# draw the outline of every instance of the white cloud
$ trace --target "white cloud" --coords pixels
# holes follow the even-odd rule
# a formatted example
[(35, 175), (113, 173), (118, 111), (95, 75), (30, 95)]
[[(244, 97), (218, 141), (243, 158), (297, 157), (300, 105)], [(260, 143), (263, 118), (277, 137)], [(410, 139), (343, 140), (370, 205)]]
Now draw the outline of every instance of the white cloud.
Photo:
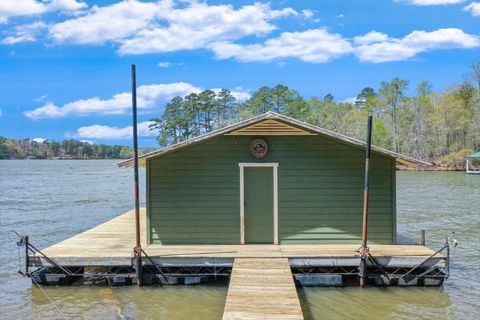
[(158, 67), (163, 68), (167, 68), (171, 66), (171, 63), (169, 62), (159, 62), (157, 65)]
[(461, 3), (465, 1), (466, 0), (395, 0), (395, 2), (402, 2), (407, 3), (412, 5), (423, 6), (442, 5), (448, 5)]
[(378, 42), (382, 42), (388, 40), (389, 36), (385, 34), (380, 32), (374, 31), (372, 31), (362, 36), (357, 36), (353, 38), (354, 43), (357, 45), (364, 45), (373, 43)]
[(32, 0), (0, 0), (0, 23), (5, 23), (12, 17), (38, 15), (54, 11), (75, 11), (86, 7), (87, 6), (84, 2), (75, 0), (48, 0), (44, 1)]
[(349, 97), (351, 98), (347, 98), (340, 101), (342, 103), (344, 103), (355, 104), (355, 103), (357, 99), (356, 97)]
[[(108, 42), (119, 44), (118, 52), (122, 55), (167, 52), (204, 48), (214, 41), (234, 40), (249, 35), (263, 35), (277, 28), (269, 22), (274, 19), (300, 14), (291, 8), (284, 8), (280, 10), (272, 10), (268, 4), (256, 3), (252, 5), (246, 5), (236, 9), (231, 5), (209, 5), (205, 2), (193, 1), (186, 1), (182, 3), (183, 7), (177, 7), (173, 0), (163, 0), (155, 2), (140, 2), (136, 0), (127, 0), (102, 7), (94, 6), (83, 14), (51, 26), (49, 34), (52, 39), (59, 43), (92, 44), (102, 44)], [(314, 13), (305, 9), (301, 15), (307, 18)]]
[[(108, 139), (112, 140), (119, 139), (130, 139), (133, 134), (133, 126), (121, 127), (114, 127), (103, 125), (93, 125), (91, 126), (80, 127), (76, 132), (76, 136), (79, 138), (95, 139), (99, 139), (103, 140)], [(141, 137), (155, 137), (157, 134), (153, 131), (149, 131), (149, 125), (154, 122), (147, 121), (145, 122), (141, 122), (137, 124), (138, 136)]]
[(285, 8), (281, 10), (272, 10), (268, 5), (257, 3), (250, 5), (244, 6), (237, 10), (231, 5), (220, 5), (210, 6), (205, 3), (193, 2), (188, 7), (181, 9), (174, 9), (164, 14), (162, 18), (167, 21), (167, 26), (157, 25), (141, 30), (132, 37), (120, 41), (119, 55), (129, 55), (168, 52), (206, 48), (211, 42), (218, 41), (235, 40), (250, 35), (262, 35), (273, 31), (276, 27), (268, 22), (271, 20), (299, 13), (290, 8)]
[(251, 95), (248, 91), (238, 90), (235, 90), (231, 91), (232, 96), (236, 99), (241, 102), (247, 100), (251, 97)]
[[(131, 94), (128, 92), (124, 92), (113, 95), (110, 99), (102, 99), (98, 97), (77, 100), (66, 104), (62, 106), (58, 106), (51, 102), (47, 102), (41, 107), (28, 111), (24, 112), (25, 116), (31, 119), (60, 118), (70, 116), (107, 115), (118, 115), (130, 112), (131, 108)], [(171, 99), (176, 96), (184, 96), (190, 93), (197, 93), (203, 90), (201, 88), (185, 82), (177, 82), (179, 83), (145, 85), (137, 87), (137, 105), (139, 110), (150, 111), (162, 106)], [(239, 88), (230, 92), (237, 100), (244, 101), (250, 97), (249, 93)], [(212, 89), (217, 92), (221, 89)]]
[(160, 1), (156, 3), (151, 3), (139, 2), (135, 0), (129, 0), (116, 3), (102, 7), (94, 6), (83, 15), (53, 25), (49, 31), (51, 38), (58, 42), (64, 42), (80, 44), (100, 44), (109, 41), (118, 40), (131, 35), (148, 26), (151, 21), (164, 10), (169, 12), (171, 5), (171, 1)]
[(302, 14), (305, 19), (309, 19), (313, 17), (315, 15), (315, 11), (308, 9), (304, 9), (303, 11), (302, 9)]
[[(128, 91), (114, 95), (108, 99), (102, 99), (98, 97), (83, 99), (68, 103), (62, 106), (57, 106), (50, 101), (43, 106), (24, 113), (26, 117), (33, 119), (50, 118), (57, 118), (69, 116), (106, 115), (114, 115), (123, 114), (129, 111), (131, 107), (131, 95)], [(178, 95), (182, 96), (189, 93), (202, 91), (201, 89), (185, 82), (180, 82), (176, 83), (147, 85), (139, 86), (137, 90), (138, 109), (151, 109), (158, 105), (163, 103)]]
[(366, 44), (356, 47), (356, 53), (361, 62), (370, 62), (379, 63), (384, 62), (406, 60), (413, 57), (419, 53), (436, 49), (463, 48), (475, 48), (480, 46), (480, 38), (478, 35), (466, 34), (463, 30), (455, 28), (445, 28), (436, 30), (431, 32), (421, 31), (414, 31), (403, 38), (399, 39), (395, 38), (390, 38), (376, 42)]
[(48, 96), (49, 95), (43, 95), (38, 97), (34, 99), (33, 100), (33, 101), (40, 102), (45, 100)]
[(35, 142), (41, 144), (47, 140), (48, 139), (42, 138), (35, 138), (30, 141)]
[(91, 145), (95, 144), (95, 142), (91, 140), (87, 140), (83, 139), (78, 141), (81, 141), (79, 142), (86, 143)]
[(1, 44), (11, 45), (19, 43), (29, 42), (33, 42), (37, 39), (33, 36), (29, 34), (23, 34), (21, 35), (15, 35), (9, 36), (5, 38), (0, 41)]
[(319, 29), (312, 29), (301, 32), (284, 32), (278, 38), (268, 39), (262, 44), (252, 44), (244, 45), (227, 42), (220, 42), (214, 43), (211, 47), (218, 59), (223, 59), (234, 58), (240, 61), (270, 61), (275, 59), (288, 58), (297, 58), (303, 61), (315, 63), (324, 63), (354, 51), (349, 42), (343, 38), (340, 34), (331, 34), (324, 28)]
[(468, 11), (474, 16), (480, 16), (480, 2), (473, 2), (463, 8), (464, 11)]
[(11, 35), (6, 37), (0, 41), (1, 44), (11, 45), (23, 42), (33, 42), (37, 40), (37, 35), (48, 26), (42, 21), (38, 21), (30, 24), (19, 25), (14, 27)]

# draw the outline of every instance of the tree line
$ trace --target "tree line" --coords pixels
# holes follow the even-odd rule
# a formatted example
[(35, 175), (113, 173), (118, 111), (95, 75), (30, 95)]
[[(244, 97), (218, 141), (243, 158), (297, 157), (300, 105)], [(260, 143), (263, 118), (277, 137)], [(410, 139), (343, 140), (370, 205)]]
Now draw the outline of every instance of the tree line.
[[(133, 149), (129, 147), (117, 145), (93, 144), (72, 139), (65, 140), (61, 142), (47, 140), (39, 142), (28, 139), (17, 140), (5, 138), (0, 136), (0, 159), (26, 159), (30, 158), (37, 159), (53, 159), (57, 158), (72, 159), (125, 159), (133, 157)], [(147, 149), (143, 149), (138, 152), (143, 153), (150, 151)]]
[[(238, 101), (227, 88), (220, 91), (206, 90), (200, 93), (193, 93), (183, 97), (175, 97), (167, 104), (162, 116), (153, 119), (150, 129), (158, 131), (158, 141), (160, 146), (168, 146), (265, 112), (272, 111), (336, 132), (364, 140), (366, 135), (366, 120), (369, 113), (374, 116), (373, 136), (372, 140), (375, 145), (425, 160), (443, 161), (449, 165), (463, 165), (465, 155), (480, 148), (480, 63), (472, 65), (474, 84), (467, 80), (460, 84), (454, 85), (435, 93), (431, 84), (426, 81), (419, 83), (411, 90), (410, 81), (398, 78), (381, 82), (378, 90), (368, 87), (361, 90), (353, 101), (336, 101), (332, 94), (305, 99), (295, 90), (280, 84), (273, 87), (264, 86), (255, 91), (247, 101)], [(406, 92), (415, 92), (410, 97)]]

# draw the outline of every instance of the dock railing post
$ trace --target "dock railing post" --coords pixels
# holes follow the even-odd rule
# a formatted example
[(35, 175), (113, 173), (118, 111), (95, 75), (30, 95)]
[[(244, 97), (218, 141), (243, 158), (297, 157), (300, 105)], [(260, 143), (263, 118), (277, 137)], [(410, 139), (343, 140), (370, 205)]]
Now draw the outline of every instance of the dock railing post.
[(365, 160), (365, 180), (364, 187), (363, 210), (362, 237), (362, 243), (361, 247), (359, 251), (361, 256), (359, 271), (360, 279), (360, 287), (364, 287), (366, 280), (366, 275), (367, 263), (369, 256), (369, 249), (367, 244), (368, 226), (368, 211), (369, 189), (369, 170), (370, 166), (371, 146), (372, 124), (372, 117), (371, 115), (368, 117), (367, 130), (366, 155)]
[(426, 244), (426, 236), (425, 229), (421, 229), (423, 230), (420, 230), (420, 242), (422, 246), (425, 246)]
[(136, 241), (136, 245), (133, 251), (134, 258), (135, 262), (135, 267), (136, 283), (139, 288), (142, 284), (142, 265), (140, 232), (140, 214), (139, 191), (138, 157), (138, 148), (137, 125), (137, 106), (136, 83), (136, 67), (133, 63), (131, 67), (132, 93), (132, 103), (133, 125), (133, 134), (134, 168), (134, 190), (135, 212), (135, 223)]

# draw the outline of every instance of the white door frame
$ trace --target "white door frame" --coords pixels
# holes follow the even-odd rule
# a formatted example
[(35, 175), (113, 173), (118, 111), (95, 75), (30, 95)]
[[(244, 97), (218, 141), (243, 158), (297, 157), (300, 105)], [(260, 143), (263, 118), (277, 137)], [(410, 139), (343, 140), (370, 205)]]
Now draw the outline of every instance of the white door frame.
[(245, 245), (245, 221), (244, 192), (244, 167), (271, 167), (273, 170), (273, 212), (274, 220), (273, 218), (274, 230), (274, 244), (278, 244), (278, 163), (239, 163), (240, 173), (240, 243)]

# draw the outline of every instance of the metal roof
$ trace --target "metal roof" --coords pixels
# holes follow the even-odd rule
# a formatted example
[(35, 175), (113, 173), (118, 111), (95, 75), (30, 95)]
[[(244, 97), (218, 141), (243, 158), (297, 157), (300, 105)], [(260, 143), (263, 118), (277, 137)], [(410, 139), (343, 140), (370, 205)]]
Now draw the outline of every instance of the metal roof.
[[(353, 138), (306, 123), (274, 112), (269, 112), (253, 117), (225, 127), (173, 145), (143, 155), (139, 157), (139, 164), (144, 166), (147, 159), (158, 157), (211, 138), (231, 132), (237, 129), (251, 125), (267, 119), (272, 119), (280, 121), (290, 125), (298, 127), (308, 131), (326, 136), (347, 144), (364, 148), (366, 147), (366, 143), (360, 140)], [(372, 145), (372, 151), (392, 158), (396, 159), (398, 163), (406, 165), (422, 165), (429, 166), (433, 164), (404, 155), (382, 148)], [(133, 166), (133, 158), (117, 163), (119, 167), (129, 167)]]
[(467, 158), (480, 158), (480, 151), (477, 151), (477, 152), (467, 156)]

